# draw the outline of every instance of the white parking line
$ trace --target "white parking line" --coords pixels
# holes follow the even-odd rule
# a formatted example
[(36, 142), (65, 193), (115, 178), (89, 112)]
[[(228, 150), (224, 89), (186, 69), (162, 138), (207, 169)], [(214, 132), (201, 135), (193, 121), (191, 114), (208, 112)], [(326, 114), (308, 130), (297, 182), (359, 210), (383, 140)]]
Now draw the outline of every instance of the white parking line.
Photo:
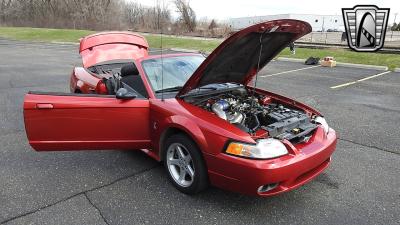
[(329, 87), (332, 89), (334, 89), (347, 86), (351, 85), (367, 80), (377, 77), (378, 77), (391, 72), (392, 71), (387, 71), (374, 75), (364, 78), (354, 81), (342, 84), (335, 86)]
[(273, 74), (267, 75), (263, 75), (259, 77), (270, 77), (279, 75), (284, 74), (285, 74), (298, 71), (305, 70), (321, 66), (319, 65), (315, 65), (317, 66), (312, 66), (298, 69), (286, 71), (281, 72)]

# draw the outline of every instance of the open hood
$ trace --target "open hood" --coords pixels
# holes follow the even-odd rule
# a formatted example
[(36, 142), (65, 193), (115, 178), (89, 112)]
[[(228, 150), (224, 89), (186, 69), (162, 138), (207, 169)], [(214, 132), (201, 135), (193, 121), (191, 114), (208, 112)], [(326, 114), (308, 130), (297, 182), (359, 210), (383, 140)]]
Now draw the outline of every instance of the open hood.
[(113, 31), (111, 32), (102, 32), (90, 35), (85, 37), (80, 40), (80, 45), (79, 52), (82, 58), (83, 66), (87, 68), (93, 65), (112, 60), (124, 60), (128, 59), (133, 60), (139, 58), (144, 57), (148, 55), (148, 44), (145, 38), (139, 35), (129, 32), (125, 32)]
[[(261, 69), (280, 52), (292, 42), (305, 35), (311, 32), (312, 28), (307, 22), (296, 20), (284, 19), (279, 20), (270, 21), (254, 25), (237, 32), (231, 36), (218, 46), (197, 69), (185, 84), (178, 94), (178, 96), (185, 94), (191, 90), (208, 84), (217, 83), (225, 83), (229, 82), (247, 85), (257, 73), (258, 63), (260, 57), (259, 69)], [(261, 45), (262, 50), (260, 55)]]

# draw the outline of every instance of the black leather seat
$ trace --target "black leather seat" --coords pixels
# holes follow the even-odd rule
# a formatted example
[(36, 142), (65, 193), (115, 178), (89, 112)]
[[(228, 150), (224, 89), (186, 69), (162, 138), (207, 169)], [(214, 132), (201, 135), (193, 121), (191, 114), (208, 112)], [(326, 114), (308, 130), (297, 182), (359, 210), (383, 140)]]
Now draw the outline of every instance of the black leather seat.
[(132, 63), (126, 65), (121, 68), (121, 81), (123, 85), (127, 85), (131, 88), (133, 89), (139, 94), (146, 98), (148, 97), (147, 91), (137, 69), (136, 65)]

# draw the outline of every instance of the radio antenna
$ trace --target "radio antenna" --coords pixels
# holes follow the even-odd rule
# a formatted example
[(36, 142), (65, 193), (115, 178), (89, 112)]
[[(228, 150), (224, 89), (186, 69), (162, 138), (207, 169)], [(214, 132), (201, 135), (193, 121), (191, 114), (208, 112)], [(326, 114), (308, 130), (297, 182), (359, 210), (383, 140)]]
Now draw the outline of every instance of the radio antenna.
[[(156, 5), (158, 23), (158, 27), (160, 31), (160, 42), (161, 52), (160, 50), (161, 58), (161, 90), (165, 89), (164, 88), (163, 62), (163, 27), (161, 24), (162, 20), (160, 18), (160, 14), (163, 13), (164, 5), (164, 0), (160, 0), (162, 1), (162, 7), (161, 4), (160, 5), (159, 0), (157, 0), (157, 7)], [(161, 91), (161, 100), (164, 101), (164, 91)]]

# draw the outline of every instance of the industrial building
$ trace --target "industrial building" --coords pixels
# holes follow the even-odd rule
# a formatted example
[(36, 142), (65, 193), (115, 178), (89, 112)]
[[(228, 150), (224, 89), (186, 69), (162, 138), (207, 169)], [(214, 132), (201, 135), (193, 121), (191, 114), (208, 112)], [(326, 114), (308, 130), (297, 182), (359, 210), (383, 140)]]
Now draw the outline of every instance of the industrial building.
[(342, 15), (324, 15), (302, 14), (277, 14), (279, 15), (274, 15), (258, 16), (250, 17), (232, 18), (229, 20), (229, 24), (232, 29), (237, 30), (241, 29), (260, 22), (279, 19), (293, 19), (302, 20), (308, 22), (312, 26), (312, 30), (315, 32), (340, 31), (344, 31), (344, 27)]

